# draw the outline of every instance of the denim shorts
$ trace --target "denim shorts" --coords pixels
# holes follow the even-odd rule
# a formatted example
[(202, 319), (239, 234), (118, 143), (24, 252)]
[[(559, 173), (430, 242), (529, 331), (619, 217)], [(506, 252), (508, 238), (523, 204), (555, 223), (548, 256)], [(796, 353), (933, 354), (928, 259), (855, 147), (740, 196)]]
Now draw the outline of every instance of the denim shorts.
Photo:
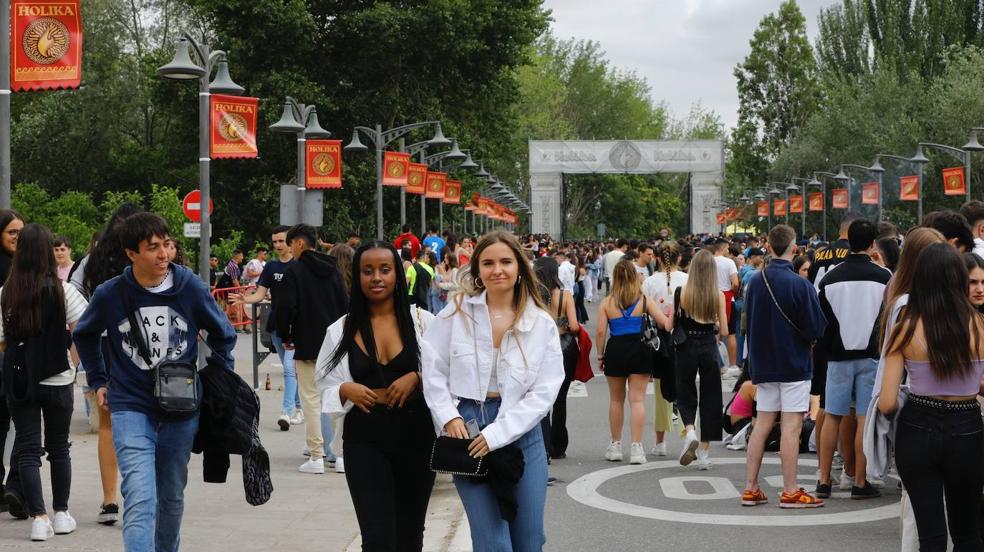
[(874, 359), (865, 358), (842, 361), (828, 360), (825, 393), (825, 409), (828, 413), (839, 416), (849, 415), (853, 398), (856, 414), (862, 416), (866, 414), (872, 395), (878, 361)]

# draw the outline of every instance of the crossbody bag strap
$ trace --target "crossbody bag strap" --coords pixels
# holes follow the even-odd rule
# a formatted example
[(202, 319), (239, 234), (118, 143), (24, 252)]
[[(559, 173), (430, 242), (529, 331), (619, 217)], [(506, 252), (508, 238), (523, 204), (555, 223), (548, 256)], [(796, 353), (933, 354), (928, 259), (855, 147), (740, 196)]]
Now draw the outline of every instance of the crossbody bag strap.
[(799, 336), (809, 343), (813, 342), (791, 319), (779, 303), (774, 293), (769, 280), (766, 275), (766, 272), (763, 268), (762, 277), (769, 294), (774, 304), (777, 308), (782, 316), (786, 321), (796, 332)]
[(150, 357), (150, 353), (145, 339), (143, 325), (139, 324), (134, 311), (132, 300), (129, 291), (125, 288), (126, 284), (121, 282), (122, 289), (121, 294), (124, 308), (127, 312), (127, 316), (131, 329), (131, 338), (136, 346), (139, 355), (145, 362), (150, 370), (154, 367)]

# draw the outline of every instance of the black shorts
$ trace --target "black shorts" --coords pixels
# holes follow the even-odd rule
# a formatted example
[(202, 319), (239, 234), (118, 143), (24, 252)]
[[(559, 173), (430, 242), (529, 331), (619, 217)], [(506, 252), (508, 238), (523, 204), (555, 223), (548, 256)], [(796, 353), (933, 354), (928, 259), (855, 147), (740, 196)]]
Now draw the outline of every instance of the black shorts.
[(651, 375), (653, 370), (653, 358), (649, 348), (642, 343), (640, 333), (610, 337), (605, 348), (604, 374), (609, 377), (627, 377), (632, 374), (638, 374)]

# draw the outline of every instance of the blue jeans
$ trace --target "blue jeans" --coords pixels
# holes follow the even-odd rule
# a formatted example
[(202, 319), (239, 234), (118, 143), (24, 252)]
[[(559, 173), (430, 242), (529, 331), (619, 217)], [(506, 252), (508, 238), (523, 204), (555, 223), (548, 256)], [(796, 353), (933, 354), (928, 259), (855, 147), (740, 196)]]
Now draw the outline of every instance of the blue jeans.
[(334, 435), (332, 424), (332, 419), (331, 415), (322, 413), (320, 414), (321, 426), (321, 431), (324, 443), (324, 461), (329, 462), (333, 462), (337, 459), (331, 449), (331, 445)]
[(179, 551), (181, 522), (184, 508), (184, 490), (187, 483), (188, 467), (192, 445), (198, 426), (198, 414), (186, 420), (175, 422), (154, 422), (146, 414), (130, 411), (112, 412), (113, 439), (122, 480), (121, 489), (124, 501), (123, 532), (124, 548), (126, 552), (175, 552)]
[(277, 353), (282, 363), (284, 376), (284, 393), (282, 407), (282, 411), (289, 415), (295, 410), (301, 410), (301, 405), (298, 393), (298, 386), (294, 358), (295, 350), (285, 350), (282, 339), (277, 336), (275, 331), (270, 332), (272, 342)]
[[(507, 522), (502, 519), (495, 496), (487, 483), (466, 477), (454, 476), (454, 482), (465, 509), (470, 526), (473, 551), (478, 552), (527, 552), (540, 551), (545, 543), (544, 516), (548, 475), (545, 449), (541, 429), (539, 424), (513, 443), (523, 451), (525, 465), (523, 475), (513, 490), (518, 504), (518, 513), (515, 521)], [(465, 422), (474, 418), (482, 429), (496, 418), (500, 405), (498, 399), (484, 402), (484, 413), (480, 403), (463, 398), (457, 407)]]

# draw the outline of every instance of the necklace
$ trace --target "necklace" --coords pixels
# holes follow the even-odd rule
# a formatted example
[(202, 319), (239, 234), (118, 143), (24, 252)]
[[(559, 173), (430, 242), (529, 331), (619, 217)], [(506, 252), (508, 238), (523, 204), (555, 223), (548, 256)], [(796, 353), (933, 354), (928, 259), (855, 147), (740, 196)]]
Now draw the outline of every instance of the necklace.
[(493, 320), (498, 320), (502, 319), (506, 317), (506, 314), (496, 313), (498, 312), (492, 311), (490, 308), (490, 313), (492, 317)]
[(158, 282), (154, 284), (149, 286), (145, 286), (145, 289), (153, 289), (158, 287), (162, 285), (167, 278), (170, 273), (170, 269), (168, 269), (163, 278), (161, 278)]

